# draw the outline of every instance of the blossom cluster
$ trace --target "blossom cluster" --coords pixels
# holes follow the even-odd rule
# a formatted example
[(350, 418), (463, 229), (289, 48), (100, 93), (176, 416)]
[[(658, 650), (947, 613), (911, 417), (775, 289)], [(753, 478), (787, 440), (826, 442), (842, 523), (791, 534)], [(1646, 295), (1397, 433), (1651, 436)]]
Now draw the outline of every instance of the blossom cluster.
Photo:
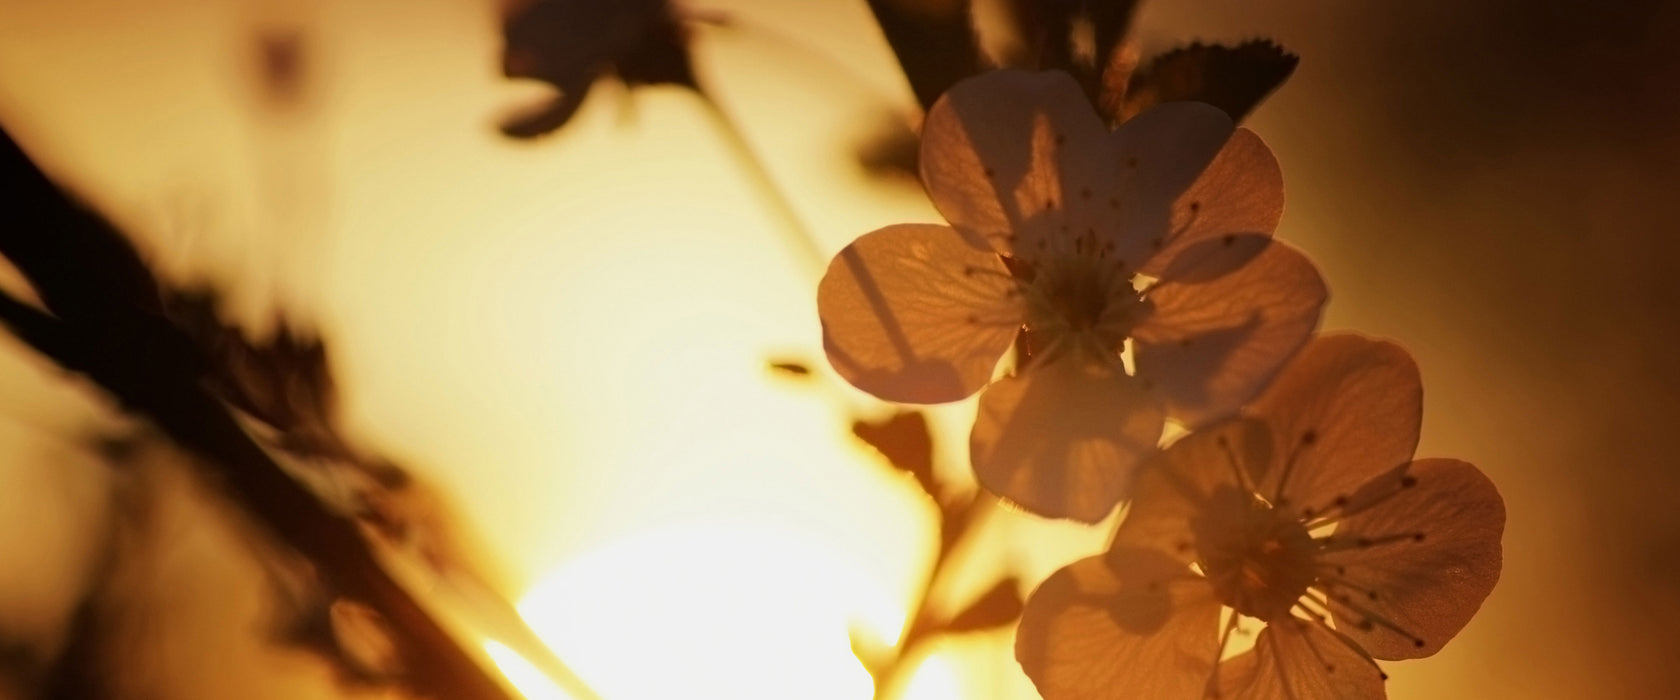
[[(1003, 70), (960, 81), (932, 106), (923, 125), (920, 158), (922, 182), (947, 224), (899, 224), (864, 234), (835, 256), (817, 290), (825, 350), (834, 369), (853, 385), (884, 400), (924, 405), (979, 397), (968, 452), (980, 486), (1036, 515), (1096, 523), (1129, 502), (1109, 550), (1053, 573), (1029, 598), (1016, 633), (1016, 658), (1047, 700), (1216, 697), (1382, 698), (1386, 677), (1374, 661), (1428, 656), (1465, 626), (1500, 575), (1504, 506), (1494, 485), (1471, 464), (1449, 459), (1413, 459), (1422, 416), (1422, 380), (1410, 356), (1396, 344), (1349, 333), (1314, 335), (1329, 293), (1317, 269), (1303, 253), (1272, 237), (1283, 212), (1282, 170), (1265, 142), (1212, 106), (1191, 102), (1165, 103), (1109, 129), (1066, 73)], [(1232, 646), (1250, 620), (1265, 625), (1246, 652)], [(1188, 432), (1163, 448), (1164, 434)]]

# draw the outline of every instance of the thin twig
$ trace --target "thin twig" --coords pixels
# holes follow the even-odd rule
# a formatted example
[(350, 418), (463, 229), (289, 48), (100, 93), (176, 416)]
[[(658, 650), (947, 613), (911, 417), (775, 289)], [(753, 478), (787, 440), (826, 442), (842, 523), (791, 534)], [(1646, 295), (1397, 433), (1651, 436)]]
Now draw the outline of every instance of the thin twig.
[(763, 197), (766, 204), (783, 225), (779, 229), (812, 279), (816, 279), (826, 267), (827, 262), (813, 233), (805, 223), (783, 189), (779, 186), (738, 125), (706, 90), (700, 89), (698, 93), (707, 115), (715, 125), (717, 131), (743, 168), (747, 177)]

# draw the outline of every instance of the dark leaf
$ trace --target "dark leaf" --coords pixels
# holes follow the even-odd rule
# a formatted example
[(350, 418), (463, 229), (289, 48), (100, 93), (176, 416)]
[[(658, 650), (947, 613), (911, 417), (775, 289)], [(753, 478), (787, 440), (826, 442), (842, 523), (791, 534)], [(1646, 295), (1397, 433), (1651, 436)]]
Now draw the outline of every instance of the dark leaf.
[(925, 417), (918, 412), (899, 412), (883, 421), (874, 423), (859, 420), (853, 423), (852, 430), (856, 436), (876, 449), (897, 469), (913, 476), (924, 491), (937, 501), (941, 500), (941, 488), (933, 472), (932, 449), (932, 440)]
[(969, 0), (868, 0), (868, 4), (907, 78), (920, 105), (926, 110), (954, 83), (981, 71), (979, 51), (971, 21)]
[(257, 523), (308, 560), (332, 594), (370, 606), (392, 626), (392, 640), (407, 672), (400, 680), (406, 688), (430, 697), (499, 699), (509, 697), (504, 687), (408, 590), (388, 574), (354, 522), (335, 513), (273, 460), (204, 388), (197, 344), (164, 316), (162, 300), (154, 278), (124, 236), (103, 219), (64, 194), (27, 157), (4, 129), (0, 129), (0, 220), (0, 250), (31, 283), (51, 315), (0, 292), (0, 321), (36, 350), (103, 387), (125, 407), (148, 416), (157, 428), (204, 459), (197, 463)]
[(1247, 116), (1257, 104), (1286, 80), (1298, 64), (1298, 58), (1268, 40), (1256, 40), (1235, 47), (1195, 44), (1158, 56), (1145, 68), (1132, 74), (1115, 121), (1124, 121), (1160, 103), (1185, 100), (1205, 102), (1220, 108), (1238, 122)]
[(802, 379), (807, 378), (811, 375), (811, 369), (806, 363), (798, 361), (788, 360), (773, 360), (768, 365), (771, 370), (778, 374)]
[(947, 631), (954, 633), (974, 632), (995, 629), (1012, 623), (1020, 618), (1024, 604), (1020, 591), (1020, 581), (1012, 576), (999, 581), (988, 591), (951, 619), (945, 627)]
[(883, 114), (855, 148), (856, 157), (867, 173), (879, 178), (906, 178), (919, 184), (919, 158), (920, 142), (918, 136), (904, 119), (896, 115)]
[(503, 123), (502, 132), (515, 138), (529, 138), (549, 133), (563, 126), (573, 116), (596, 79), (611, 74), (631, 85), (673, 84), (695, 88), (685, 33), (676, 12), (666, 0), (537, 0), (510, 13), (504, 24), (503, 72), (507, 77), (538, 80), (554, 86), (561, 94), (542, 105), (524, 110)]
[(324, 344), (316, 338), (296, 333), (282, 318), (273, 337), (261, 342), (253, 342), (242, 329), (221, 321), (217, 294), (204, 290), (191, 290), (170, 295), (167, 301), (169, 317), (197, 343), (206, 359), (207, 384), (217, 396), (241, 411), (275, 429), (281, 436), (282, 446), (299, 453), (345, 459), (349, 452), (338, 437), (335, 423), (337, 396)]

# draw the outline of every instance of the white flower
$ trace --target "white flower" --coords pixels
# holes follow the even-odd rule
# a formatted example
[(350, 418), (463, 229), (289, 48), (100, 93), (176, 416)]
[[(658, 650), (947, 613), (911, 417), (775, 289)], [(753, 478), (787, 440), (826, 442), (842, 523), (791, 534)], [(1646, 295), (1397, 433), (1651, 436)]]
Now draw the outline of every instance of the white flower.
[[(1464, 627), (1494, 587), (1500, 573), (1504, 504), (1494, 485), (1472, 465), (1452, 459), (1411, 460), (1421, 419), (1421, 386), (1414, 362), (1399, 346), (1350, 335), (1322, 337), (1301, 350), (1245, 415), (1184, 437), (1139, 471), (1135, 499), (1108, 552), (1067, 566), (1049, 578), (1028, 600), (1017, 634), (1016, 657), (1046, 700), (1219, 698), (1383, 699), (1385, 676), (1372, 660), (1431, 656)], [(1265, 622), (1252, 650), (1218, 662), (1241, 615)], [(1222, 629), (1221, 609), (1234, 611)]]
[[(1327, 293), (1317, 271), (1301, 253), (1269, 239), (1281, 215), (1283, 195), (1280, 168), (1262, 140), (1207, 104), (1173, 102), (1144, 113), (1110, 133), (1066, 74), (997, 71), (959, 82), (931, 108), (922, 131), (921, 174), (933, 202), (951, 225), (891, 225), (863, 236), (836, 255), (817, 291), (826, 351), (834, 368), (852, 384), (885, 400), (935, 404), (963, 399), (984, 388), (971, 438), (972, 461), (983, 486), (1041, 515), (1095, 522), (1126, 496), (1136, 461), (1155, 452), (1165, 417), (1193, 426), (1227, 415), (1258, 392), (1315, 327)], [(1019, 340), (1017, 374), (991, 382), (1000, 359)]]

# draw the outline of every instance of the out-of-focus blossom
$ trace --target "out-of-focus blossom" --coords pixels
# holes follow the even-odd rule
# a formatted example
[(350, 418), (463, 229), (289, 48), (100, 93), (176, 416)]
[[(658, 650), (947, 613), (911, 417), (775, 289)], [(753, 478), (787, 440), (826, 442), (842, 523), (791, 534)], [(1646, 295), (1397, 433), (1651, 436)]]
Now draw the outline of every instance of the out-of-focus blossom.
[[(951, 225), (895, 224), (864, 235), (836, 255), (818, 289), (826, 352), (836, 370), (856, 387), (887, 400), (910, 403), (949, 403), (984, 389), (970, 443), (973, 465), (983, 486), (1040, 515), (1096, 522), (1126, 496), (1134, 463), (1154, 452), (1166, 417), (1193, 427), (1229, 414), (1257, 393), (1314, 329), (1327, 292), (1314, 266), (1300, 253), (1270, 239), (1283, 205), (1281, 172), (1264, 142), (1211, 106), (1192, 102), (1161, 105), (1110, 132), (1070, 76), (1053, 72), (996, 71), (960, 82), (931, 108), (922, 131), (921, 174), (929, 195)], [(1019, 349), (1016, 374), (992, 382), (999, 361), (1012, 345)]]
[(548, 134), (565, 125), (581, 106), (592, 84), (603, 75), (614, 75), (630, 86), (672, 84), (693, 88), (696, 84), (688, 54), (688, 42), (679, 11), (669, 0), (529, 0), (510, 13), (504, 24), (503, 72), (507, 77), (538, 80), (554, 86), (560, 94), (503, 122), (501, 131), (514, 138), (531, 138)]
[[(1466, 625), (1499, 579), (1505, 510), (1494, 484), (1471, 464), (1451, 459), (1411, 460), (1421, 420), (1421, 384), (1413, 360), (1397, 345), (1350, 335), (1321, 338), (1305, 347), (1244, 415), (1185, 437), (1139, 471), (1134, 503), (1107, 553), (1076, 562), (1053, 575), (1032, 595), (1017, 633), (1016, 656), (1046, 700), (1197, 697), (1329, 699), (1383, 698), (1385, 676), (1373, 660), (1431, 656)], [(1266, 624), (1249, 651), (1219, 662), (1241, 615)], [(1221, 633), (1221, 608), (1235, 611)]]

